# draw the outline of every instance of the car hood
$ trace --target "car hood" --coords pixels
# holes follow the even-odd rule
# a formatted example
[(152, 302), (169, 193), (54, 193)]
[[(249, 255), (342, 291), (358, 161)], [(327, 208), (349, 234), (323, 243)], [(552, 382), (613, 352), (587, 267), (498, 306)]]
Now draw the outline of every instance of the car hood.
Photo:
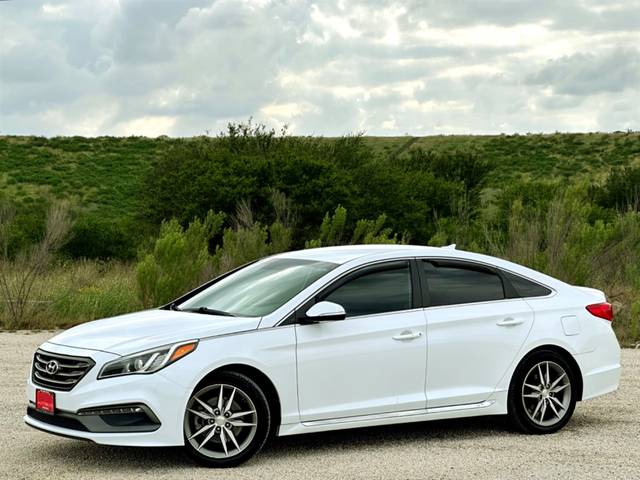
[(102, 351), (121, 355), (125, 355), (164, 345), (192, 339), (242, 332), (256, 329), (260, 322), (260, 318), (251, 317), (245, 318), (212, 315), (155, 309), (85, 323), (65, 331), (52, 338), (49, 343), (65, 346)]

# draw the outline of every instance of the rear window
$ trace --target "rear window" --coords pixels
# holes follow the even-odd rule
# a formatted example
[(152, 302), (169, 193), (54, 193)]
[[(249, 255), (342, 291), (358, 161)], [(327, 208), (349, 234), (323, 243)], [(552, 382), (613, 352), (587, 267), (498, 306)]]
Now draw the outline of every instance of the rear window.
[(471, 264), (465, 264), (461, 262), (437, 262), (423, 261), (423, 267), (426, 275), (429, 295), (429, 306), (455, 305), (487, 301), (501, 300), (505, 298), (503, 286), (501, 278), (492, 270)]
[(551, 295), (551, 290), (548, 288), (529, 280), (509, 272), (503, 271), (503, 273), (506, 278), (512, 285), (520, 297), (536, 297)]

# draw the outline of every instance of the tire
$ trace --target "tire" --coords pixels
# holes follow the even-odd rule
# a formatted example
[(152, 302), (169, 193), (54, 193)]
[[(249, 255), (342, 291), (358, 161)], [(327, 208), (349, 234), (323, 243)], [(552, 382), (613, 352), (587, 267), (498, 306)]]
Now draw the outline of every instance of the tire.
[(526, 357), (517, 368), (511, 382), (508, 398), (508, 415), (510, 424), (518, 430), (530, 434), (549, 434), (558, 431), (568, 423), (575, 409), (577, 393), (577, 374), (563, 356), (553, 350), (539, 350)]
[[(207, 467), (222, 468), (234, 467), (248, 460), (258, 453), (264, 445), (272, 428), (272, 417), (268, 401), (263, 391), (251, 378), (237, 372), (223, 372), (210, 379), (203, 385), (197, 387), (188, 401), (184, 416), (183, 427), (185, 448), (188, 455), (197, 462)], [(218, 400), (222, 390), (222, 401)]]

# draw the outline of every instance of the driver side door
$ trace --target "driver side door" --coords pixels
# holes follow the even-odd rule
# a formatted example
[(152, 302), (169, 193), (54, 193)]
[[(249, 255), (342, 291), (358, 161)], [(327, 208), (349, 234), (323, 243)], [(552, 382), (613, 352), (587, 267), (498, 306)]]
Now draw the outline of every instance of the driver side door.
[(426, 368), (426, 320), (422, 310), (418, 275), (413, 261), (402, 260), (375, 264), (361, 268), (337, 281), (301, 308), (296, 316), (301, 317), (314, 302), (325, 300), (339, 304), (345, 309), (347, 319), (309, 324), (296, 323), (299, 409), (302, 421), (309, 421), (422, 409), (426, 408), (425, 382)]

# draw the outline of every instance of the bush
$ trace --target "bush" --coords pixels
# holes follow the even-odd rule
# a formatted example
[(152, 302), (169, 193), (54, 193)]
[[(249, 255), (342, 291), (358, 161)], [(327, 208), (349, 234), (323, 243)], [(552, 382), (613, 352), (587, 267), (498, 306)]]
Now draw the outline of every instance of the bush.
[(594, 187), (592, 191), (596, 203), (605, 208), (613, 208), (622, 211), (630, 210), (640, 211), (640, 166), (625, 166), (612, 169), (603, 185)]
[(104, 218), (102, 215), (94, 213), (84, 213), (76, 222), (70, 233), (70, 237), (62, 249), (62, 253), (72, 258), (105, 259), (129, 260), (135, 258), (137, 247), (142, 238), (141, 226), (136, 226), (133, 220), (125, 219), (116, 221)]
[(251, 205), (246, 201), (240, 202), (237, 209), (233, 227), (225, 229), (221, 245), (218, 246), (212, 259), (213, 273), (217, 275), (252, 261), (274, 254), (289, 250), (291, 246), (294, 221), (289, 202), (281, 192), (273, 191), (270, 199), (276, 219), (268, 226), (264, 226), (255, 220)]
[(386, 217), (383, 213), (375, 220), (358, 220), (349, 241), (347, 239), (345, 229), (347, 221), (347, 211), (343, 206), (338, 206), (332, 216), (327, 213), (324, 218), (320, 230), (320, 237), (305, 242), (305, 248), (315, 248), (338, 245), (351, 244), (388, 244), (405, 243), (404, 237), (400, 239), (393, 233), (391, 228), (385, 228)]
[(448, 216), (458, 208), (458, 198), (463, 197), (470, 212), (475, 212), (479, 204), (479, 193), (491, 168), (489, 163), (470, 153), (437, 154), (418, 150), (408, 158), (387, 157), (376, 154), (361, 136), (348, 136), (337, 139), (294, 137), (248, 123), (229, 125), (228, 131), (215, 138), (204, 137), (179, 141), (160, 158), (148, 174), (143, 192), (146, 216), (155, 222), (174, 217), (184, 226), (193, 217), (202, 217), (209, 210), (231, 212), (242, 199), (252, 199), (255, 220), (266, 226), (270, 221), (269, 197), (274, 189), (283, 193), (296, 207), (297, 222), (293, 246), (302, 246), (305, 239), (317, 236), (317, 226), (321, 217), (342, 205), (351, 213), (348, 229), (355, 229), (355, 218), (373, 219), (385, 213), (387, 225), (395, 231), (406, 232), (417, 242), (426, 242), (435, 231), (434, 218)]
[(147, 254), (137, 266), (137, 280), (142, 304), (146, 306), (159, 305), (166, 303), (208, 279), (241, 265), (263, 257), (290, 249), (291, 245), (294, 219), (289, 202), (281, 192), (271, 191), (270, 203), (275, 220), (267, 227), (256, 221), (249, 202), (243, 201), (239, 203), (233, 222), (233, 226), (225, 229), (222, 236), (221, 244), (215, 247), (213, 256), (209, 252), (209, 247), (214, 237), (221, 229), (225, 217), (221, 214), (214, 214), (210, 211), (203, 222), (196, 218), (185, 230), (175, 219), (162, 224), (159, 238), (156, 241), (152, 252)]
[(441, 153), (425, 150), (421, 148), (416, 148), (410, 152), (410, 156), (403, 162), (412, 170), (427, 170), (433, 173), (436, 177), (455, 182), (460, 182), (464, 185), (466, 192), (471, 192), (478, 193), (485, 184), (488, 175), (495, 167), (486, 159), (481, 158), (475, 153), (464, 151), (460, 151)]
[(502, 231), (506, 230), (511, 219), (513, 205), (518, 201), (521, 205), (527, 216), (537, 216), (547, 211), (552, 200), (557, 196), (557, 192), (561, 191), (568, 185), (557, 181), (532, 181), (521, 180), (512, 182), (500, 191), (494, 203), (495, 217), (492, 219)]
[(168, 218), (175, 218), (183, 225), (194, 217), (202, 216), (209, 210), (232, 212), (241, 200), (252, 199), (256, 220), (264, 224), (268, 223), (271, 212), (269, 200), (274, 189), (283, 192), (298, 208), (298, 215), (301, 225), (315, 224), (314, 220), (335, 207), (347, 194), (348, 179), (339, 173), (337, 164), (332, 156), (339, 155), (335, 148), (328, 148), (321, 139), (285, 136), (259, 126), (230, 124), (227, 133), (216, 138), (206, 137), (180, 141), (162, 157), (158, 161), (147, 177), (144, 192), (145, 215), (155, 222)]
[(141, 304), (146, 307), (158, 306), (171, 300), (200, 283), (209, 261), (208, 246), (210, 240), (221, 228), (224, 216), (210, 211), (203, 222), (196, 218), (185, 230), (175, 219), (162, 224), (159, 237), (156, 241), (152, 252), (145, 255), (141, 262), (137, 265), (136, 274)]

